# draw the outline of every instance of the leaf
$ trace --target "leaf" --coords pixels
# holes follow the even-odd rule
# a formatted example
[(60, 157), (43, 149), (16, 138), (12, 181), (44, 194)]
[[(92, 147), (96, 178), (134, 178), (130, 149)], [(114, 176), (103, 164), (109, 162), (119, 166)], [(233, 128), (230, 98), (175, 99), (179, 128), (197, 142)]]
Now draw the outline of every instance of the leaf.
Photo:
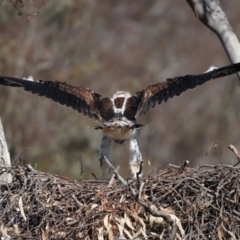
[(6, 240), (11, 240), (12, 238), (7, 234), (8, 230), (8, 228), (4, 227), (3, 223), (0, 228), (0, 232), (2, 237), (0, 238)]
[(110, 215), (107, 214), (104, 218), (103, 223), (104, 221), (104, 225), (107, 230), (109, 230), (109, 225), (108, 216)]
[(137, 214), (133, 213), (132, 214), (131, 216), (142, 225), (144, 233), (145, 231), (146, 233), (146, 226), (143, 220), (142, 221), (142, 217), (141, 219)]
[(108, 232), (108, 236), (109, 240), (114, 240), (114, 235), (112, 230), (112, 226), (110, 223), (110, 228)]
[(97, 207), (99, 207), (97, 206), (99, 205), (94, 203), (91, 207), (91, 211), (92, 210)]
[(20, 233), (19, 228), (17, 224), (13, 224), (14, 234), (19, 235)]
[(25, 221), (27, 220), (26, 216), (25, 215), (23, 205), (22, 196), (20, 196), (19, 201), (19, 206), (20, 212)]
[(123, 233), (123, 227), (119, 224), (117, 224), (117, 225), (119, 232), (119, 238), (124, 239), (125, 239)]
[(104, 228), (102, 227), (98, 229), (98, 240), (104, 240), (103, 234), (104, 232)]
[(155, 217), (150, 214), (149, 215), (149, 220), (151, 228), (153, 225), (153, 223), (160, 224), (164, 222), (163, 218), (161, 217)]
[(186, 233), (185, 232), (182, 226), (180, 219), (176, 216), (172, 214), (170, 214), (170, 216), (175, 222), (178, 227), (178, 229), (180, 232), (182, 236)]
[(112, 229), (112, 224), (110, 224), (108, 219), (109, 215), (108, 214), (104, 217), (103, 222), (103, 223), (106, 229), (107, 229), (108, 235), (108, 239), (110, 240), (114, 240), (114, 237)]
[(119, 228), (119, 234), (120, 232), (119, 236), (120, 234), (119, 238), (122, 237), (120, 238), (124, 239), (126, 238), (122, 238), (124, 237), (123, 233), (124, 231), (127, 235), (129, 239), (133, 239), (132, 235), (128, 232), (128, 230), (124, 228), (124, 227), (119, 224), (117, 224), (118, 230)]
[(49, 230), (50, 226), (49, 228), (49, 222), (47, 222), (46, 225), (45, 230)]
[(121, 221), (120, 218), (119, 218), (115, 216), (116, 217), (114, 217), (116, 221), (120, 224)]
[(125, 197), (125, 195), (122, 195), (119, 201), (119, 203), (122, 203), (124, 201)]
[(132, 235), (131, 235), (127, 229), (123, 228), (123, 230), (127, 235), (129, 239), (133, 239)]
[(125, 219), (124, 218), (120, 218), (120, 224), (123, 228), (125, 224)]
[(128, 217), (126, 213), (124, 213), (125, 222), (128, 227), (133, 230), (135, 230), (135, 229), (132, 224), (132, 223)]
[[(137, 238), (142, 233), (142, 228), (139, 229), (133, 236), (133, 239)], [(145, 234), (146, 235), (146, 234)], [(145, 237), (146, 237), (146, 236)]]
[(46, 232), (42, 230), (42, 234), (41, 234), (42, 236), (42, 240), (48, 240), (48, 237)]

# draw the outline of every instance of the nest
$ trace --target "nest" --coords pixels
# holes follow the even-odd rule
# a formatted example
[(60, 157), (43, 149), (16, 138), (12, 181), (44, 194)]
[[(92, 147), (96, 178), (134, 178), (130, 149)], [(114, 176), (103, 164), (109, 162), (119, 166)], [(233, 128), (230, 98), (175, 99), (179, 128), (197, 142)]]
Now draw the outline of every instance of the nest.
[(28, 166), (14, 166), (10, 168), (0, 168), (0, 174), (10, 172), (14, 178), (11, 184), (0, 184), (0, 233), (1, 239), (94, 239), (104, 240), (127, 239), (239, 239), (240, 233), (240, 208), (239, 204), (240, 174), (240, 168), (236, 166), (202, 166), (198, 168), (187, 168), (185, 164), (179, 167), (173, 166), (161, 171), (156, 175), (150, 175), (137, 179), (126, 181), (115, 171), (115, 180), (110, 182), (98, 181), (78, 181), (37, 171)]

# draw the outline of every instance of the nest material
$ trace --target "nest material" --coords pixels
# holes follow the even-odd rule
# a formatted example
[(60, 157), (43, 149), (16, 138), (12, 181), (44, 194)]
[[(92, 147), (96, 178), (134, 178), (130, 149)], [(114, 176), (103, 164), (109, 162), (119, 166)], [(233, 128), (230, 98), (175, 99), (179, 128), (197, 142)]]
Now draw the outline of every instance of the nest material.
[(195, 169), (170, 167), (161, 171), (156, 176), (149, 175), (137, 180), (122, 181), (117, 180), (113, 183), (98, 181), (76, 181), (46, 173), (39, 172), (29, 167), (14, 166), (10, 169), (1, 168), (0, 173), (11, 171), (14, 181), (10, 184), (1, 184), (0, 201), (0, 239), (91, 239), (95, 240), (114, 239), (240, 239), (240, 208), (239, 204), (240, 168), (232, 166), (203, 166)]

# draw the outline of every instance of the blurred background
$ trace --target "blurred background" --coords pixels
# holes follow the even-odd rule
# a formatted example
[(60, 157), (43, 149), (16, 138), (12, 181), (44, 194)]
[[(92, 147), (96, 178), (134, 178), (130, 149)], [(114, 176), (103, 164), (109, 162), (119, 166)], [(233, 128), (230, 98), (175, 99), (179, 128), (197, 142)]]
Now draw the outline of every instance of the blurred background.
[[(230, 65), (229, 61), (218, 38), (196, 18), (186, 1), (170, 0), (78, 0), (24, 1), (24, 8), (15, 0), (12, 5), (6, 0), (0, 4), (0, 75), (23, 77), (32, 75), (34, 79), (57, 80), (87, 87), (105, 96), (111, 97), (117, 90), (129, 90), (132, 94), (141, 90), (151, 83), (164, 81), (168, 77), (202, 73), (212, 65), (219, 66)], [(145, 161), (144, 172), (155, 171), (170, 164), (180, 164), (186, 159), (190, 160), (190, 167), (203, 164), (236, 163), (236, 158), (227, 148), (229, 144), (234, 144), (240, 151), (240, 93), (239, 82), (236, 75), (213, 81), (189, 91), (164, 103), (152, 110), (138, 122), (148, 124), (139, 131), (139, 144)], [(80, 178), (80, 158), (82, 158), (84, 179), (93, 179), (92, 172), (99, 178), (101, 174), (98, 159), (98, 145), (101, 138), (101, 132), (88, 128), (96, 124), (72, 109), (62, 106), (47, 99), (32, 95), (19, 89), (12, 89), (0, 86), (0, 113), (13, 162), (21, 154), (23, 164), (30, 163), (39, 170), (67, 176), (76, 179)], [(240, 37), (240, 0), (222, 1), (222, 6), (237, 36)], [(120, 173), (124, 176), (130, 176), (128, 164), (128, 142), (121, 145), (113, 144), (112, 159), (115, 166), (121, 165)], [(214, 149), (209, 146), (216, 140), (218, 147)]]

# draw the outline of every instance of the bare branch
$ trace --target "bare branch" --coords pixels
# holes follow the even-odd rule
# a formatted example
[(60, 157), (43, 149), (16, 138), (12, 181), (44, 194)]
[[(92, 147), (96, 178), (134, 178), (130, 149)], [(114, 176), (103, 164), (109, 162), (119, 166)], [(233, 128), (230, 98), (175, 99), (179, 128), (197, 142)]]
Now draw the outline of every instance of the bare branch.
[[(240, 46), (239, 41), (232, 28), (228, 21), (227, 17), (221, 7), (219, 0), (186, 0), (194, 12), (197, 18), (206, 26), (216, 33), (220, 40), (231, 62), (231, 63), (235, 63), (240, 62)], [(237, 73), (238, 77), (240, 81), (240, 73)]]
[[(3, 128), (2, 123), (0, 118), (0, 167), (11, 167), (11, 163), (10, 156), (8, 150), (7, 143), (5, 137)], [(2, 175), (0, 175), (0, 183), (2, 182), (11, 183), (12, 181), (12, 175), (10, 173), (6, 173)]]
[[(111, 185), (112, 187), (115, 182), (115, 174), (113, 174), (110, 180), (108, 186), (110, 187)], [(119, 172), (120, 168), (120, 166), (117, 166), (116, 169), (117, 172)]]
[(106, 157), (104, 155), (104, 161), (107, 163), (108, 167), (112, 169), (114, 174), (115, 174), (117, 178), (123, 185), (128, 186), (128, 183), (122, 178), (118, 172)]
[(184, 171), (186, 167), (190, 162), (189, 160), (185, 160), (181, 166), (180, 170), (179, 168), (178, 174), (180, 174)]
[(240, 161), (240, 155), (238, 151), (235, 146), (231, 145), (228, 146), (228, 147), (236, 156), (238, 160), (238, 161), (234, 166), (238, 165)]

